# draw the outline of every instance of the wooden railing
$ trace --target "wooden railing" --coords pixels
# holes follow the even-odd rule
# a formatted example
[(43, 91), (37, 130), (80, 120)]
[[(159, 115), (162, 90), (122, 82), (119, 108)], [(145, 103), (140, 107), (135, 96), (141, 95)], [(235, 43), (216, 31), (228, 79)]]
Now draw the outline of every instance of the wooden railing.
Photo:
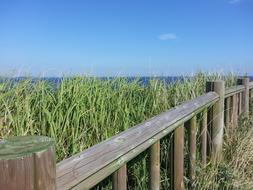
[[(202, 165), (204, 168), (208, 160), (214, 162), (221, 159), (224, 126), (237, 126), (238, 116), (243, 113), (247, 117), (249, 113), (249, 97), (252, 97), (253, 82), (249, 82), (248, 78), (238, 79), (238, 86), (225, 89), (224, 81), (207, 82), (206, 89), (206, 94), (193, 99), (158, 115), (119, 134), (114, 136), (107, 140), (100, 143), (58, 163), (55, 170), (47, 170), (43, 173), (43, 166), (40, 166), (41, 176), (38, 180), (35, 176), (32, 180), (39, 181), (43, 188), (50, 182), (52, 189), (56, 188), (61, 190), (68, 189), (90, 189), (107, 177), (113, 174), (112, 189), (123, 190), (127, 189), (127, 162), (131, 160), (147, 149), (149, 149), (149, 189), (154, 190), (160, 189), (160, 140), (167, 135), (173, 132), (173, 141), (170, 145), (171, 163), (171, 189), (183, 190), (185, 185), (183, 180), (184, 174), (184, 129), (189, 130), (188, 144), (189, 148), (189, 170), (188, 175), (190, 188), (195, 179), (196, 151), (196, 141), (197, 115), (202, 113), (201, 130), (201, 148), (200, 152)], [(5, 185), (5, 187), (13, 187), (12, 180), (0, 179), (0, 185)], [(48, 162), (54, 160), (54, 154), (46, 155), (45, 161), (40, 163), (48, 167)], [(0, 168), (0, 176), (7, 172), (8, 168), (4, 170)], [(0, 160), (0, 166), (2, 161), (7, 164), (7, 160)], [(207, 126), (211, 123), (211, 132)], [(30, 170), (25, 168), (28, 165), (23, 165), (25, 171)], [(210, 143), (208, 140), (207, 135), (210, 134)], [(208, 142), (211, 148), (207, 150)], [(13, 164), (11, 159), (9, 164)], [(35, 186), (39, 189), (44, 189), (39, 187)], [(35, 154), (32, 150), (30, 153)], [(18, 168), (14, 166), (14, 170)]]

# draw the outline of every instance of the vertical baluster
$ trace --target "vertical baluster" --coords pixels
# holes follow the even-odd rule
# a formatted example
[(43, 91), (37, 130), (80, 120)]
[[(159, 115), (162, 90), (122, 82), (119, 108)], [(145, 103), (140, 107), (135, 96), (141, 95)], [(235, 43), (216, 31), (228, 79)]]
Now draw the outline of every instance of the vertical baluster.
[(241, 115), (242, 113), (242, 93), (240, 93), (237, 95), (238, 101), (238, 115)]
[(113, 190), (127, 190), (127, 166), (126, 164), (124, 165), (116, 171), (114, 172), (113, 177)]
[(237, 84), (239, 85), (243, 85), (245, 86), (245, 90), (242, 93), (242, 109), (243, 113), (247, 116), (249, 116), (249, 78), (247, 77), (245, 77), (241, 79), (238, 79)]
[(237, 125), (237, 120), (238, 116), (237, 111), (238, 110), (237, 107), (238, 103), (237, 105), (237, 95), (235, 95), (237, 94), (233, 95), (233, 101), (232, 99), (233, 103), (233, 109), (232, 107), (233, 111), (232, 118), (233, 123), (233, 127), (236, 127)]
[(172, 168), (171, 176), (172, 178), (171, 189), (176, 190), (183, 190), (184, 188), (184, 183), (183, 179), (184, 175), (184, 136), (184, 125), (183, 125), (174, 130), (174, 139), (172, 144), (173, 148), (173, 152), (171, 152), (172, 154), (173, 160), (171, 168)]
[(150, 155), (149, 166), (149, 189), (152, 190), (159, 190), (160, 188), (160, 141), (158, 141), (150, 147), (149, 151)]
[(201, 160), (202, 166), (206, 167), (207, 153), (207, 110), (204, 110), (203, 115), (203, 117), (201, 123)]
[(189, 162), (190, 160), (189, 167), (189, 177), (190, 181), (189, 185), (189, 189), (194, 189), (193, 185), (195, 180), (196, 158), (196, 133), (197, 119), (195, 115), (190, 121), (189, 132)]
[(225, 117), (225, 127), (228, 128), (229, 128), (230, 124), (230, 111), (231, 113), (230, 109), (231, 111), (230, 107), (231, 103), (230, 102), (230, 97), (228, 97), (226, 98), (226, 102)]

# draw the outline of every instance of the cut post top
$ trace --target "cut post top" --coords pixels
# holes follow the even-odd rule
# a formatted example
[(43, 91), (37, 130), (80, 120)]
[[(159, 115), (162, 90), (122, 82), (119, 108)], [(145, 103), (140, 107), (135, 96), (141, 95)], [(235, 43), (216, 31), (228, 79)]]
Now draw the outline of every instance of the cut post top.
[(54, 145), (54, 140), (48, 137), (42, 136), (14, 136), (16, 137), (11, 137), (7, 139), (4, 139), (0, 140), (0, 160), (7, 159), (14, 159), (27, 156), (31, 154), (46, 150), (50, 146)]

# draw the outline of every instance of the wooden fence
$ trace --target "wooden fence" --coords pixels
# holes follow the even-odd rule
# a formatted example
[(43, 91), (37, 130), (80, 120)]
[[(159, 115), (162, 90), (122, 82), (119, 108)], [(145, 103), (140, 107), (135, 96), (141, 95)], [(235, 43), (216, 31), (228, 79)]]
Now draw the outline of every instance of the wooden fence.
[(207, 82), (206, 87), (206, 94), (186, 102), (174, 108), (160, 114), (150, 119), (83, 151), (55, 165), (55, 155), (53, 143), (49, 138), (41, 137), (17, 137), (5, 140), (0, 143), (0, 187), (5, 187), (5, 189), (57, 189), (61, 190), (70, 189), (89, 189), (93, 187), (104, 179), (112, 174), (113, 183), (111, 187), (115, 190), (127, 190), (127, 162), (131, 160), (147, 149), (149, 149), (149, 190), (160, 190), (160, 140), (167, 135), (173, 132), (173, 141), (170, 150), (171, 158), (170, 162), (171, 168), (171, 188), (178, 190), (184, 189), (184, 131), (186, 127), (189, 132), (188, 140), (189, 152), (189, 170), (188, 174), (190, 189), (195, 179), (196, 149), (196, 141), (197, 115), (202, 113), (201, 128), (201, 147), (200, 154), (203, 168), (209, 160), (215, 162), (222, 158), (222, 146), (224, 127), (233, 127), (237, 126), (238, 116), (243, 113), (247, 117), (249, 113), (250, 96), (252, 98), (253, 82), (249, 82), (249, 78), (243, 78), (238, 80), (238, 86), (225, 89), (224, 81), (219, 81)]

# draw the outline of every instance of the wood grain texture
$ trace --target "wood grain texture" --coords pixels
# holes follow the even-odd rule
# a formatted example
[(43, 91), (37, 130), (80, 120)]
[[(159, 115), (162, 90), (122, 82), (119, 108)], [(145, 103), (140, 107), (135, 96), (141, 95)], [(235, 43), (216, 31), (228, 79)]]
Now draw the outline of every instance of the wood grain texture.
[(159, 140), (149, 148), (150, 159), (149, 160), (149, 190), (159, 190), (160, 188), (160, 140)]
[(242, 111), (244, 115), (248, 117), (249, 115), (249, 78), (245, 77), (246, 78), (238, 79), (237, 83), (240, 85), (242, 85), (246, 88), (245, 89), (242, 93), (242, 98), (240, 104), (242, 108), (240, 113), (240, 109), (239, 108), (239, 113), (240, 115)]
[(201, 135), (200, 133), (201, 137), (201, 163), (204, 168), (206, 166), (207, 158), (207, 116), (208, 114), (207, 110), (204, 110), (201, 122)]
[(215, 102), (219, 100), (219, 96), (215, 92), (211, 92), (189, 101), (188, 101), (181, 105), (152, 118), (113, 137), (63, 161), (57, 164), (56, 174), (57, 176), (57, 189), (68, 189), (73, 187), (75, 189), (87, 189), (92, 187), (118, 169), (128, 161), (130, 160), (159, 140), (175, 129), (181, 124), (188, 120), (207, 107), (214, 104)]
[(212, 145), (211, 149), (212, 153), (211, 157), (214, 162), (221, 160), (222, 156), (223, 132), (224, 134), (224, 107), (225, 89), (225, 85), (224, 81), (209, 81), (211, 82), (207, 82), (207, 91), (213, 91), (219, 94), (220, 98), (213, 106), (212, 128), (211, 137), (211, 145)]
[(243, 98), (242, 92), (237, 94), (238, 98), (238, 115), (241, 115), (243, 111), (244, 107), (243, 109), (243, 103), (242, 96)]
[(230, 127), (231, 118), (230, 117), (232, 108), (231, 105), (231, 97), (229, 97), (225, 99), (225, 127), (228, 128)]
[(36, 136), (22, 136), (20, 137), (13, 137), (4, 140), (0, 142), (0, 188), (4, 187), (4, 189), (12, 190), (16, 189), (25, 190), (56, 190), (56, 175), (55, 159), (54, 142), (51, 138)]
[(14, 190), (18, 190), (16, 189), (25, 190), (34, 190), (35, 188), (34, 183), (35, 179), (34, 170), (34, 160), (33, 155), (30, 155), (23, 158), (12, 159), (8, 160), (0, 160), (0, 189), (5, 188), (3, 189)]
[(238, 99), (236, 93), (234, 96), (233, 94), (232, 101), (233, 106), (232, 108), (233, 112), (232, 110), (232, 124), (233, 122), (232, 126), (234, 127), (237, 127), (238, 115)]
[(174, 134), (174, 167), (173, 180), (174, 178), (173, 185), (173, 189), (176, 190), (183, 190), (184, 188), (184, 125), (181, 125), (179, 128), (175, 129)]
[(112, 189), (115, 190), (127, 190), (127, 166), (125, 163), (123, 166), (116, 171), (114, 172), (113, 177), (113, 182), (112, 186), (113, 185)]
[(35, 184), (36, 190), (52, 190), (56, 189), (56, 170), (55, 153), (55, 149), (53, 145), (46, 150), (34, 153), (35, 174), (36, 179), (35, 180)]
[(195, 172), (196, 170), (196, 137), (197, 119), (195, 115), (190, 121), (189, 123), (190, 125), (188, 129), (189, 131), (189, 189), (194, 189), (194, 184), (196, 176)]

